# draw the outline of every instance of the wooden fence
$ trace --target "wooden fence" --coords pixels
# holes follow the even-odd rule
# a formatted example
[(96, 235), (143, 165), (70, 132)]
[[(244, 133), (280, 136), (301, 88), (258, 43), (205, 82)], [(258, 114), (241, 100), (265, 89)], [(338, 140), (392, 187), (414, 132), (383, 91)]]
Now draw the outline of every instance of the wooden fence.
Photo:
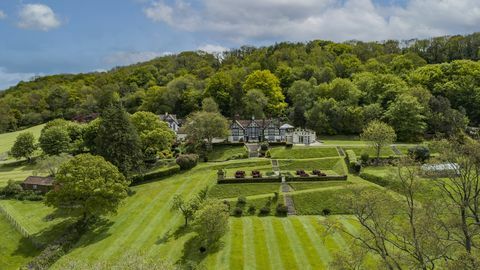
[(30, 240), (33, 245), (38, 249), (44, 248), (44, 244), (38, 241), (20, 224), (17, 221), (0, 203), (0, 214), (3, 214), (13, 227), (24, 237)]

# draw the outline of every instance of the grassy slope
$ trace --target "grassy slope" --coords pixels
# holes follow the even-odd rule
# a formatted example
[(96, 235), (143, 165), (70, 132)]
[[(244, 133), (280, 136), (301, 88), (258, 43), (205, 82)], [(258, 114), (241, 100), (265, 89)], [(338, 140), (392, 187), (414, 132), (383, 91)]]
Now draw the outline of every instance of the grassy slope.
[(335, 157), (339, 156), (337, 151), (335, 147), (313, 147), (299, 146), (295, 146), (289, 149), (282, 146), (278, 147), (274, 147), (270, 150), (272, 158), (277, 159), (299, 159), (316, 158)]
[[(279, 266), (275, 269), (317, 268), (325, 269), (331, 257), (330, 253), (346, 247), (345, 240), (341, 237), (329, 235), (326, 240), (322, 234), (323, 228), (318, 222), (319, 217), (291, 217), (287, 218), (265, 217), (261, 218), (254, 216), (230, 219), (233, 230), (225, 237), (225, 245), (217, 252), (210, 252), (206, 258), (197, 258), (198, 252), (191, 253), (192, 233), (183, 233), (178, 230), (183, 221), (180, 215), (169, 210), (171, 201), (175, 194), (181, 194), (188, 197), (195, 194), (206, 185), (214, 185), (216, 178), (216, 168), (255, 167), (267, 166), (268, 160), (246, 160), (221, 163), (201, 164), (192, 170), (163, 180), (134, 187), (135, 195), (126, 199), (116, 215), (111, 217), (100, 227), (84, 236), (72, 251), (55, 264), (54, 269), (63, 269), (62, 265), (70, 259), (81, 260), (87, 262), (114, 261), (126, 253), (137, 250), (145, 252), (152, 257), (165, 258), (175, 262), (181, 259), (191, 259), (204, 262), (209, 269), (217, 269), (261, 268)], [(14, 210), (20, 223), (33, 233), (36, 227), (40, 236), (48, 236), (48, 232), (62, 226), (47, 223), (43, 218), (52, 210), (37, 203), (2, 201)], [(257, 210), (266, 203), (267, 197), (254, 198), (247, 199), (247, 205), (257, 205)], [(281, 195), (279, 200), (284, 200)]]
[(5, 164), (0, 164), (0, 187), (2, 187), (6, 185), (8, 181), (8, 180), (21, 181), (25, 180), (26, 177), (32, 175), (35, 168), (34, 165), (30, 165), (23, 162), (22, 161), (22, 165), (16, 166)]
[(320, 159), (305, 159), (299, 160), (301, 159), (287, 160), (279, 160), (279, 166), (281, 171), (295, 171), (301, 169), (305, 170), (307, 173), (311, 173), (313, 169), (318, 169), (323, 171), (329, 174), (342, 174), (342, 166), (337, 166), (344, 161), (339, 158), (322, 158)]
[(8, 133), (0, 134), (0, 154), (9, 151), (10, 149), (13, 145), (18, 134), (28, 131), (33, 133), (36, 139), (38, 139), (40, 135), (40, 132), (44, 125), (42, 124), (43, 125), (39, 125), (20, 131), (12, 132)]
[(21, 266), (27, 262), (37, 254), (37, 252), (30, 242), (26, 239), (19, 233), (15, 229), (7, 220), (4, 216), (0, 214), (0, 231), (2, 235), (2, 238), (0, 242), (0, 269), (5, 270), (12, 270), (17, 269)]
[(279, 192), (280, 187), (280, 183), (256, 183), (252, 184), (226, 184), (216, 185), (212, 187), (208, 195), (215, 198), (235, 198), (241, 196), (248, 196), (260, 194), (264, 194), (276, 192)]
[(214, 147), (212, 151), (213, 152), (208, 153), (208, 160), (211, 161), (224, 161), (232, 159), (232, 157), (240, 155), (247, 154), (247, 151), (244, 146), (235, 146), (223, 145), (219, 145)]

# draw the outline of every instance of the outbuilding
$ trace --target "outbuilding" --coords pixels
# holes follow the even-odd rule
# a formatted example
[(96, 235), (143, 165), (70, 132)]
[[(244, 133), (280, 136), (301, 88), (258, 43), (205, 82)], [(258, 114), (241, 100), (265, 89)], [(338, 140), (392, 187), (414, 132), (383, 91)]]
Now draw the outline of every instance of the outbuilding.
[(48, 177), (34, 176), (28, 176), (21, 184), (22, 188), (25, 190), (30, 190), (42, 193), (46, 193), (51, 190), (53, 189), (54, 182), (54, 178), (49, 176)]

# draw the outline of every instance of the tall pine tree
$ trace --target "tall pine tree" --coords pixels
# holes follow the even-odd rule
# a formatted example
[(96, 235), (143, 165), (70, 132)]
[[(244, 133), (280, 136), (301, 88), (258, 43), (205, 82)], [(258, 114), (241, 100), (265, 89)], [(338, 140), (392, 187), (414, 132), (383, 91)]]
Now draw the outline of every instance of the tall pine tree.
[(104, 109), (101, 116), (101, 120), (96, 141), (97, 152), (107, 160), (119, 168), (119, 169), (123, 174), (128, 176), (129, 173), (137, 169), (141, 166), (143, 158), (142, 159), (141, 145), (139, 136), (135, 128), (130, 121), (128, 115), (122, 106), (118, 103), (110, 106)]

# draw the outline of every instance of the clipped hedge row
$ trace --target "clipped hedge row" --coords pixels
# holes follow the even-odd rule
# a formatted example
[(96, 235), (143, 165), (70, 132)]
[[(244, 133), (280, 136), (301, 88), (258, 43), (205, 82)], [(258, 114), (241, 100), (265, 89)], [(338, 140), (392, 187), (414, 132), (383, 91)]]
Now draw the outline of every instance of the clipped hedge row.
[(230, 184), (249, 183), (270, 183), (281, 182), (281, 178), (279, 177), (264, 177), (260, 178), (228, 178), (220, 180), (217, 180), (217, 183), (220, 184)]
[(346, 155), (346, 161), (347, 159), (349, 169), (353, 172), (358, 173), (360, 172), (361, 168), (361, 163), (358, 159), (356, 153), (352, 150), (347, 150), (345, 151)]
[(180, 172), (180, 167), (177, 165), (174, 166), (160, 169), (155, 171), (140, 175), (137, 175), (132, 178), (132, 184), (130, 185), (136, 185), (145, 182), (153, 180), (156, 180), (170, 176)]
[(390, 182), (384, 178), (380, 176), (375, 175), (363, 172), (358, 175), (363, 179), (381, 186), (383, 187), (387, 187), (390, 186)]
[(304, 182), (309, 181), (334, 181), (347, 180), (347, 175), (330, 175), (325, 176), (307, 176), (309, 177), (293, 176), (287, 177), (286, 180), (288, 182), (296, 182), (300, 181)]

